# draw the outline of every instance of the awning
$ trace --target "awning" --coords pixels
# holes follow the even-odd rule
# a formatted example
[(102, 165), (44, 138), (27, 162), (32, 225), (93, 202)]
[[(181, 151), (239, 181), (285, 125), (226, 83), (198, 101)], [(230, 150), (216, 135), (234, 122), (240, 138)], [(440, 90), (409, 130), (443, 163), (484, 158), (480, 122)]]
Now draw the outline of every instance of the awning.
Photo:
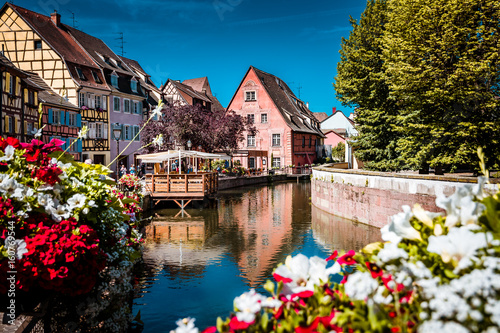
[(230, 160), (230, 156), (223, 154), (217, 154), (195, 151), (191, 151), (181, 150), (179, 151), (171, 151), (158, 153), (139, 155), (135, 158), (139, 159), (145, 163), (160, 163), (171, 159), (175, 159), (189, 157), (207, 159), (215, 159)]

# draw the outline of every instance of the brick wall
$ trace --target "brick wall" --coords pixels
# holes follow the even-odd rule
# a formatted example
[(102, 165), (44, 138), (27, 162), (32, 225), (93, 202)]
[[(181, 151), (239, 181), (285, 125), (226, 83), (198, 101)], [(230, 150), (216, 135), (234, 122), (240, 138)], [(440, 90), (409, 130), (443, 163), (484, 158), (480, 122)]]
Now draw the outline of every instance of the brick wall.
[[(312, 204), (317, 207), (329, 213), (378, 227), (382, 227), (388, 223), (392, 215), (402, 211), (401, 206), (406, 205), (412, 206), (418, 202), (423, 208), (429, 211), (439, 212), (443, 211), (435, 205), (436, 195), (444, 195), (448, 196), (454, 193), (456, 188), (463, 185), (460, 181), (432, 180), (422, 176), (411, 178), (406, 176), (400, 177), (394, 174), (372, 173), (364, 171), (360, 172), (353, 170), (338, 170), (320, 167), (313, 169), (311, 195)], [(496, 184), (486, 185), (494, 189)]]

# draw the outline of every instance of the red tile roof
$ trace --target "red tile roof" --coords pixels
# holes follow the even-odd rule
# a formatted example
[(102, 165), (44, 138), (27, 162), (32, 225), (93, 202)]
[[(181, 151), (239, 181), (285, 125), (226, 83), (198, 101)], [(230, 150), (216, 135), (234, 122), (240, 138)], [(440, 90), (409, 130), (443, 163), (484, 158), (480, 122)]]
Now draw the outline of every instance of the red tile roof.
[(203, 92), (203, 88), (207, 89), (206, 90), (207, 95), (212, 95), (211, 88), (210, 90), (210, 86), (208, 83), (208, 78), (206, 77), (201, 77), (203, 78), (198, 78), (185, 80), (181, 83), (191, 86), (194, 90), (199, 92)]

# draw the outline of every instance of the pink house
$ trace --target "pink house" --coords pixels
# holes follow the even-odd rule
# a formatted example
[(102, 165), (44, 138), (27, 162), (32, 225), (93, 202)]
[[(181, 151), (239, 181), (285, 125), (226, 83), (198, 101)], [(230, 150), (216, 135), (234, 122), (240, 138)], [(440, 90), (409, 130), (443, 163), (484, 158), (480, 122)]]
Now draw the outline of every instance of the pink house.
[(346, 143), (346, 139), (341, 135), (337, 133), (333, 130), (328, 130), (328, 131), (324, 133), (326, 137), (325, 136), (324, 143), (326, 145), (331, 145), (332, 148), (335, 147), (341, 142), (345, 144)]

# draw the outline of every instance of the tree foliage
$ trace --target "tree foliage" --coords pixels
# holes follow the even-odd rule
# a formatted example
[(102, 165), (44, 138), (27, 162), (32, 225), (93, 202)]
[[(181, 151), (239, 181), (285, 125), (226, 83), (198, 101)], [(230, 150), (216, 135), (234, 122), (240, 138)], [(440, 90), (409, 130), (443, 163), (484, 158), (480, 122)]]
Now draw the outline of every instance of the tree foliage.
[(394, 124), (396, 112), (394, 102), (389, 99), (389, 85), (384, 74), (384, 65), (382, 60), (383, 46), (383, 36), (387, 19), (387, 0), (369, 0), (359, 22), (351, 17), (350, 22), (353, 28), (348, 39), (343, 38), (340, 52), (341, 60), (337, 66), (337, 75), (334, 84), (338, 99), (346, 106), (355, 107), (356, 121), (359, 135), (353, 143), (357, 157), (366, 162), (367, 168), (382, 170), (395, 170), (401, 168), (401, 162), (396, 151), (397, 134), (394, 129)]
[(339, 142), (336, 146), (332, 148), (332, 158), (338, 161), (343, 162), (344, 162), (345, 158), (345, 145), (343, 142)]
[(223, 109), (207, 110), (198, 106), (184, 105), (175, 105), (173, 106), (163, 106), (161, 119), (154, 121), (150, 121), (143, 130), (141, 140), (143, 145), (148, 145), (157, 135), (162, 134), (165, 139), (161, 147), (151, 145), (145, 148), (146, 152), (151, 153), (171, 149), (175, 149), (176, 143), (185, 147), (188, 140), (190, 140), (194, 148), (201, 146), (204, 151), (212, 152), (215, 151), (225, 151), (237, 149), (239, 142), (243, 140), (245, 131), (252, 132), (256, 131), (253, 124), (249, 123), (247, 119), (238, 115), (232, 111), (227, 111)]
[[(499, 93), (500, 67), (499, 59), (500, 45), (499, 33), (500, 11), (500, 2), (493, 0), (369, 0), (359, 24), (354, 23), (349, 40), (343, 41), (341, 53), (345, 56), (341, 60), (335, 86), (338, 96), (346, 105), (358, 106), (356, 122), (360, 123), (357, 156), (368, 162), (368, 166), (375, 169), (400, 169), (406, 167), (416, 169), (426, 166), (448, 166), (452, 168), (475, 165), (477, 147), (482, 147), (489, 158), (489, 166), (498, 163), (500, 148)], [(394, 155), (398, 163), (392, 163)]]

